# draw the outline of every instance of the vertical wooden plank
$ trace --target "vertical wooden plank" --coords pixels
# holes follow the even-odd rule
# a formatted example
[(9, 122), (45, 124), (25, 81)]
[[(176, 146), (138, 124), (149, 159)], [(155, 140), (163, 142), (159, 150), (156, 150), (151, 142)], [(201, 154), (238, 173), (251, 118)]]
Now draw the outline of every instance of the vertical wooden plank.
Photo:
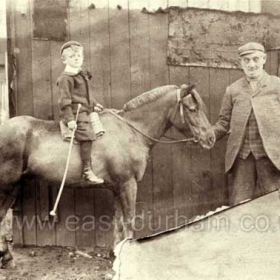
[[(64, 42), (50, 41), (51, 71), (51, 89), (52, 97), (51, 95), (52, 101), (52, 115), (54, 120), (59, 121), (59, 113), (60, 115), (58, 104), (59, 95), (57, 85), (56, 83), (59, 76), (66, 66), (62, 63), (61, 58), (60, 49)], [(55, 231), (55, 235), (51, 242), (54, 242), (55, 245), (59, 245), (57, 243), (58, 236), (60, 236), (63, 234), (57, 234), (57, 231), (62, 231), (62, 226), (57, 228), (55, 224), (59, 222), (59, 210), (58, 208), (57, 215), (55, 218), (50, 217), (49, 223), (51, 224), (51, 228)], [(57, 197), (58, 193), (58, 186), (54, 185), (49, 185), (48, 192), (49, 190), (49, 209), (53, 209), (55, 201)], [(68, 26), (68, 33), (67, 35), (69, 40), (69, 21), (67, 18)], [(61, 200), (60, 203), (61, 205)]]
[(7, 37), (7, 44), (8, 62), (7, 69), (8, 89), (9, 99), (8, 97), (9, 107), (9, 113), (10, 117), (14, 117), (16, 114), (16, 97), (15, 90), (17, 83), (15, 78), (14, 75), (15, 70), (14, 67), (10, 67), (16, 63), (15, 58), (14, 51), (16, 43), (15, 28), (15, 16), (14, 1), (7, 1), (6, 5), (6, 9)]
[[(59, 96), (56, 82), (58, 78), (66, 66), (62, 63), (61, 58), (60, 49), (64, 42), (56, 41), (51, 41), (50, 44), (51, 67), (51, 82), (52, 88), (51, 86), (52, 98), (52, 116), (54, 120), (58, 121), (60, 112), (59, 111), (58, 102)], [(70, 25), (69, 18), (70, 20), (69, 13), (69, 3), (66, 3), (67, 11), (66, 18), (64, 19), (66, 22), (66, 30), (67, 32), (65, 40), (66, 41), (70, 40)]]
[(90, 42), (89, 29), (89, 11), (88, 7), (89, 5), (88, 0), (71, 0), (69, 7), (69, 28), (70, 32), (69, 37), (73, 40), (77, 41), (81, 43), (84, 49), (84, 56), (83, 69), (90, 70), (91, 66)]
[[(129, 5), (130, 3), (129, 18), (130, 48), (131, 68), (130, 66), (131, 76), (131, 97), (133, 98), (142, 93), (147, 91), (151, 89), (150, 72), (150, 42), (148, 34), (149, 34), (149, 17), (146, 13), (142, 13), (140, 9), (135, 9), (134, 4), (138, 6), (137, 0), (130, 0)], [(149, 1), (142, 1), (143, 6), (147, 5)]]
[[(212, 199), (211, 194), (211, 180), (210, 157), (210, 152), (201, 148), (197, 145), (192, 147), (191, 151), (192, 171), (192, 185), (193, 197), (195, 205), (194, 214), (197, 215), (204, 214), (210, 210), (210, 204)], [(201, 96), (204, 101), (206, 106), (209, 111), (209, 68), (190, 67), (190, 79), (192, 83), (197, 83), (197, 90)]]
[(266, 62), (264, 66), (265, 71), (269, 73), (271, 72), (271, 51), (267, 51), (267, 58)]
[(95, 192), (95, 233), (96, 239), (95, 241), (97, 246), (102, 247), (109, 247), (113, 245), (113, 228), (112, 219), (114, 212), (114, 198), (112, 193), (110, 190), (102, 189), (97, 189)]
[[(49, 193), (50, 209), (53, 209), (54, 207), (55, 201), (56, 201), (59, 190), (59, 186), (54, 185), (50, 185), (52, 186), (49, 186)], [(55, 237), (54, 236), (55, 242), (55, 246), (57, 246), (57, 233), (58, 229), (57, 226), (57, 222), (58, 224), (60, 219), (59, 214), (59, 207), (57, 210), (57, 215), (54, 217), (50, 217), (50, 221), (55, 224), (54, 225)]]
[(244, 76), (243, 71), (244, 70), (239, 70), (234, 69), (230, 70), (230, 84), (236, 81)]
[[(173, 163), (172, 168), (173, 172), (173, 197), (175, 212), (175, 227), (180, 226), (187, 223), (193, 216), (193, 203), (192, 192), (191, 169), (191, 148), (189, 143), (184, 144), (180, 143), (181, 144), (172, 145), (172, 155)], [(178, 67), (170, 66), (170, 84), (175, 84), (179, 86), (183, 84), (193, 83), (189, 78), (189, 67)], [(181, 139), (186, 137), (179, 133), (176, 129), (172, 129), (172, 134), (173, 138), (177, 139)]]
[(36, 206), (37, 210), (38, 216), (42, 221), (48, 221), (49, 219), (49, 212), (51, 211), (49, 203), (49, 194), (48, 187), (47, 183), (46, 183), (42, 181), (38, 181), (37, 184), (37, 188), (36, 192), (38, 193), (37, 199), (38, 201), (38, 205)]
[[(33, 40), (32, 47), (33, 58), (32, 59), (32, 69), (33, 91), (34, 116), (38, 118), (47, 120), (53, 118), (52, 109), (51, 77), (51, 70), (50, 41)], [(37, 214), (36, 218), (37, 232), (37, 245), (41, 246), (44, 245), (55, 245), (55, 231), (51, 227), (49, 223), (49, 200), (48, 183), (36, 181), (36, 191), (37, 195), (36, 202), (36, 210)]]
[(109, 19), (108, 0), (103, 0), (96, 3), (96, 9), (89, 9), (90, 23), (90, 34), (89, 32), (90, 39), (91, 69), (93, 77), (90, 86), (91, 90), (98, 101), (102, 104), (107, 107), (111, 107), (111, 84), (110, 61), (110, 51), (109, 24)]
[[(66, 187), (63, 191), (58, 209), (58, 213), (59, 221), (56, 225), (56, 246), (76, 246), (76, 232), (78, 228), (78, 218), (75, 213), (75, 203), (74, 190)], [(56, 198), (56, 197), (54, 194), (53, 199), (53, 204)]]
[[(75, 192), (73, 189), (69, 189), (65, 188), (63, 192), (60, 202), (58, 212), (59, 221), (56, 225), (56, 244), (59, 246), (76, 246), (76, 233), (78, 226), (78, 219), (75, 213)], [(79, 31), (82, 25), (76, 23), (78, 22), (77, 17), (79, 20), (80, 5), (79, 1), (74, 0), (69, 2), (68, 15), (68, 35), (69, 39), (74, 40), (79, 40), (75, 36)], [(53, 185), (52, 192), (52, 203), (54, 203), (56, 196), (56, 189)], [(53, 46), (54, 50), (58, 51), (59, 46), (55, 44)], [(65, 64), (60, 69), (63, 71)], [(56, 57), (56, 54), (53, 56)], [(58, 75), (61, 73), (57, 73)], [(58, 98), (58, 96), (55, 97)]]
[[(14, 70), (9, 66), (15, 64), (14, 57), (14, 51), (16, 43), (16, 35), (15, 31), (16, 25), (15, 18), (16, 11), (14, 6), (16, 1), (7, 1), (6, 5), (7, 13), (7, 49), (9, 62), (8, 69), (8, 81), (7, 81), (9, 85), (14, 85), (9, 87), (9, 91), (10, 115), (11, 117), (15, 116), (16, 111), (15, 93), (14, 89), (17, 85), (17, 81), (18, 80), (14, 79), (13, 72)], [(13, 239), (14, 245), (19, 246), (23, 246), (24, 241), (23, 237), (22, 218), (23, 213), (22, 204), (22, 189), (20, 185), (19, 188), (20, 190), (15, 204), (13, 207)]]
[(62, 41), (66, 39), (67, 35), (66, 21), (67, 15), (67, 5), (69, 1), (62, 0), (55, 0), (49, 1), (41, 0), (32, 1), (32, 14), (33, 12), (32, 21), (33, 37), (42, 40), (60, 40)]
[[(163, 231), (170, 227), (173, 227), (174, 219), (172, 221), (168, 221), (168, 217), (172, 216), (174, 211), (173, 204), (173, 193), (172, 170), (170, 167), (172, 164), (172, 157), (171, 148), (167, 145), (158, 144), (154, 147), (153, 154), (153, 180), (154, 202), (154, 227), (153, 229), (155, 233)], [(150, 55), (151, 87), (152, 88), (169, 84), (169, 74), (166, 62), (167, 45), (168, 23), (168, 18), (167, 14), (157, 14), (153, 15), (150, 15)]]
[(13, 242), (14, 246), (23, 246), (24, 244), (23, 229), (22, 225), (23, 223), (23, 219), (22, 196), (22, 188), (21, 186), (17, 186), (19, 187), (19, 192), (15, 203), (12, 208), (13, 210), (13, 227), (12, 225), (13, 233)]
[(117, 1), (109, 0), (109, 21), (110, 43), (111, 76), (111, 89), (112, 107), (120, 109), (124, 103), (131, 99), (130, 84), (130, 55), (129, 51), (130, 45), (129, 37), (128, 10), (128, 0), (122, 0), (118, 1), (118, 7), (115, 2)]
[[(144, 7), (148, 7), (150, 1), (142, 1), (140, 6), (138, 0), (129, 0), (129, 22), (130, 44), (130, 48), (131, 66), (130, 70), (131, 74), (131, 92), (132, 98), (151, 89), (150, 72), (150, 42), (148, 34), (149, 34), (149, 15), (141, 12), (141, 5)], [(138, 185), (137, 198), (135, 226), (135, 238), (143, 237), (152, 234), (150, 226), (150, 220), (152, 219), (153, 205), (152, 171), (152, 159), (150, 158), (148, 162), (144, 177)]]
[(277, 53), (277, 57), (278, 67), (277, 72), (277, 76), (280, 77), (280, 53), (278, 49)]
[[(14, 52), (16, 60), (16, 66), (17, 76), (16, 89), (17, 93), (16, 98), (16, 115), (33, 115), (33, 99), (32, 76), (32, 35), (31, 24), (32, 20), (31, 9), (31, 4), (29, 0), (18, 1), (20, 0), (14, 0), (11, 4), (14, 10), (15, 38)], [(35, 197), (36, 193), (34, 181), (30, 180), (22, 183), (23, 191), (22, 193), (23, 197), (22, 210), (23, 208), (23, 231), (22, 229), (24, 244), (29, 245), (36, 245), (36, 226), (35, 215), (36, 211), (35, 204)]]
[(17, 92), (21, 94), (16, 94), (16, 102), (17, 106), (16, 115), (33, 115), (33, 102), (32, 79), (32, 35), (31, 24), (32, 20), (30, 0), (14, 0), (15, 18), (15, 34), (16, 38), (15, 43), (15, 49), (17, 78)]
[[(89, 247), (95, 245), (95, 236), (94, 199), (94, 189), (83, 189), (81, 190), (74, 190), (75, 208), (75, 212), (77, 220), (76, 239), (76, 245), (82, 247)], [(81, 1), (72, 1), (70, 6), (69, 13), (69, 20), (70, 38), (77, 41), (81, 43), (84, 49), (84, 57), (83, 70), (91, 70), (91, 61), (90, 34), (89, 25), (90, 21), (89, 12), (89, 4), (88, 0), (83, 0)], [(90, 95), (94, 96), (94, 92), (90, 91)], [(88, 84), (91, 85), (92, 81)]]
[(76, 242), (76, 246), (84, 248), (91, 247), (95, 245), (95, 227), (94, 204), (94, 190), (92, 189), (87, 190), (83, 189), (76, 189), (75, 192), (75, 214), (77, 218)]
[[(109, 16), (108, 20), (109, 26), (109, 40), (110, 62), (110, 71), (111, 93), (111, 107), (121, 109), (124, 103), (131, 99), (130, 80), (130, 50), (128, 12), (128, 0), (123, 0), (118, 1), (108, 0)], [(99, 230), (97, 242), (99, 242), (102, 247), (103, 239), (102, 241), (103, 232)], [(107, 211), (104, 206), (100, 209)], [(109, 203), (110, 201), (110, 197), (107, 197)], [(97, 219), (100, 220), (101, 216), (97, 217)], [(101, 203), (105, 200), (100, 199)], [(107, 239), (111, 235), (107, 235)]]
[[(58, 108), (57, 103), (58, 97), (54, 92), (56, 80), (59, 74), (55, 70), (54, 64), (60, 62), (60, 54), (59, 50), (61, 43), (54, 43), (50, 41), (33, 40), (32, 49), (33, 55), (32, 64), (33, 92), (34, 116), (41, 119), (58, 119)], [(49, 184), (45, 182), (36, 182), (37, 188), (37, 201), (36, 205), (37, 213), (37, 245), (43, 246), (48, 245), (56, 245), (55, 221), (49, 217), (50, 206), (49, 203), (50, 201)], [(53, 45), (57, 45), (58, 46), (54, 54)], [(54, 115), (54, 107), (56, 110), (56, 118)]]
[[(91, 69), (93, 76), (90, 86), (92, 92), (97, 101), (107, 107), (112, 107), (111, 92), (111, 72), (110, 59), (109, 14), (108, 0), (103, 0), (96, 3), (96, 9), (89, 9), (89, 16), (90, 28), (89, 32), (90, 40), (90, 47)], [(112, 226), (111, 222), (113, 214), (113, 207), (114, 203), (112, 194), (109, 191), (98, 189), (94, 190), (94, 201), (95, 233), (95, 244), (102, 247), (109, 246), (112, 244), (113, 239)]]
[[(50, 41), (33, 40), (32, 49), (33, 56), (32, 61), (32, 74), (33, 96), (34, 112), (34, 116), (41, 119), (52, 119), (52, 106), (51, 83), (51, 67), (50, 60), (51, 62), (50, 53)], [(44, 71), (41, 70), (44, 69)]]
[(271, 51), (270, 52), (270, 70), (269, 74), (277, 76), (278, 74), (278, 50), (273, 50)]
[[(244, 75), (243, 70), (238, 70), (234, 69), (236, 70), (231, 69), (229, 73), (230, 75), (230, 84), (231, 84), (241, 78), (245, 76)], [(228, 188), (230, 188), (232, 183), (232, 179), (230, 175), (228, 173), (226, 176)]]
[[(211, 202), (211, 209), (213, 210), (223, 205), (228, 205), (228, 189), (225, 171), (225, 162), (226, 143), (227, 139), (225, 138), (217, 142), (214, 147), (210, 152), (211, 154), (211, 175), (212, 181)], [(213, 69), (209, 69), (210, 73), (210, 88), (209, 86), (210, 94), (210, 121), (212, 125), (215, 124), (218, 119), (221, 106), (221, 102), (227, 86), (230, 84), (230, 70), (224, 69)]]
[(37, 186), (36, 190), (37, 194), (36, 201), (36, 207), (37, 213), (36, 217), (37, 235), (37, 245), (40, 246), (51, 246), (56, 245), (56, 227), (55, 220), (51, 217), (49, 215), (50, 210), (51, 212), (50, 205), (50, 192), (48, 184), (44, 182), (37, 181), (36, 184)]
[(51, 50), (51, 91), (52, 97), (51, 95), (52, 101), (52, 118), (57, 121), (59, 120), (59, 112), (58, 101), (59, 97), (57, 85), (56, 83), (59, 76), (63, 71), (65, 66), (62, 62), (61, 60), (60, 49), (63, 43), (61, 42), (52, 41), (50, 42), (51, 46), (50, 48)]
[(36, 218), (36, 193), (35, 180), (25, 180), (23, 184), (23, 189), (22, 193), (23, 197), (22, 206), (22, 211), (23, 215), (22, 217), (23, 235), (24, 245), (37, 245), (37, 239)]
[[(7, 23), (6, 18), (6, 9), (7, 11), (6, 6), (10, 5), (7, 3), (6, 5), (6, 1), (1, 1), (0, 14), (1, 14), (0, 25), (0, 38), (3, 39), (3, 38), (7, 38), (6, 21)], [(1, 53), (1, 59), (2, 61), (2, 57), (3, 53)]]

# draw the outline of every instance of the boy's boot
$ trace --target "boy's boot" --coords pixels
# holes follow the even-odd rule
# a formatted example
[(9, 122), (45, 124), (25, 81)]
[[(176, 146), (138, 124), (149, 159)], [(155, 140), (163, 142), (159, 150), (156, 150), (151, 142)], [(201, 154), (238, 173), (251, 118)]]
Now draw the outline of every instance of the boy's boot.
[(81, 144), (81, 155), (83, 167), (83, 171), (82, 176), (85, 181), (88, 181), (95, 184), (100, 184), (104, 183), (104, 180), (100, 178), (97, 177), (93, 172), (91, 166), (91, 155), (92, 141), (82, 141)]
[(100, 184), (104, 183), (104, 180), (102, 178), (98, 178), (93, 172), (92, 170), (90, 161), (88, 161), (83, 163), (83, 172), (82, 176), (85, 181), (88, 181), (95, 184)]

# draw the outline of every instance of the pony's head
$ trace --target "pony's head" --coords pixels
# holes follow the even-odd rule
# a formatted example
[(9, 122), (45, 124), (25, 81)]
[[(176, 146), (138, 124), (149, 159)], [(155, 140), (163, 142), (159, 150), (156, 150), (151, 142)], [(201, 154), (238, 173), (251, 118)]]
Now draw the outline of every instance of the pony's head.
[(170, 121), (180, 132), (187, 136), (189, 135), (189, 132), (191, 132), (196, 141), (204, 148), (209, 149), (213, 147), (213, 143), (210, 142), (206, 134), (208, 128), (211, 126), (206, 116), (206, 108), (204, 103), (202, 99), (196, 90), (194, 85), (182, 85), (177, 91), (177, 105), (175, 109), (171, 112)]

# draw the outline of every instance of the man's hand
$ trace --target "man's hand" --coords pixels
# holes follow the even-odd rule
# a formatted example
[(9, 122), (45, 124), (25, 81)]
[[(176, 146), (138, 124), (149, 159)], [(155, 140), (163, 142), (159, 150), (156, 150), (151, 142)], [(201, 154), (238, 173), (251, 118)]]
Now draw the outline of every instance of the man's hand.
[(94, 110), (95, 112), (99, 112), (103, 111), (104, 107), (100, 104), (96, 104), (95, 108), (94, 106)]
[(67, 123), (68, 129), (73, 130), (77, 128), (77, 125), (75, 120), (71, 120), (73, 121), (70, 121)]

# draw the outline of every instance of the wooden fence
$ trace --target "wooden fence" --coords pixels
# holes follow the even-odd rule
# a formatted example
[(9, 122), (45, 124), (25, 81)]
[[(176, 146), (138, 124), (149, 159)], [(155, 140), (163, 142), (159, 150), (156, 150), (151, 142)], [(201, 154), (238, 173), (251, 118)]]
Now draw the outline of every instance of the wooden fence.
[[(120, 0), (118, 8), (109, 8), (108, 1), (97, 1), (103, 4), (103, 8), (95, 7), (90, 0), (73, 1), (69, 2), (66, 12), (67, 19), (65, 40), (72, 39), (81, 42), (85, 49), (85, 65), (93, 74), (91, 90), (99, 102), (106, 106), (120, 109), (126, 101), (154, 87), (171, 84), (195, 83), (208, 108), (211, 124), (217, 120), (220, 105), (226, 86), (240, 77), (242, 73), (238, 70), (192, 67), (168, 66), (166, 62), (168, 31), (168, 13), (147, 14), (138, 9), (131, 9), (128, 5), (134, 2)], [(203, 214), (227, 203), (227, 184), (224, 171), (225, 140), (221, 140), (212, 151), (205, 151), (195, 145), (179, 144), (169, 146), (159, 144), (153, 149), (143, 181), (139, 185), (137, 199), (136, 237), (142, 237), (160, 232), (184, 224), (194, 216)], [(27, 181), (22, 189), (21, 197), (15, 210), (14, 230), (14, 239), (16, 244), (26, 245), (105, 246), (112, 242), (112, 231), (110, 226), (113, 210), (113, 196), (109, 191), (97, 189), (80, 190), (65, 189), (60, 203), (58, 219), (54, 221), (48, 214), (53, 205), (58, 186), (50, 186), (43, 182)], [(9, 0), (8, 17), (10, 42), (9, 47), (10, 54), (15, 56), (16, 74), (15, 86), (16, 92), (16, 115), (30, 115), (44, 119), (58, 119), (56, 80), (63, 68), (60, 58), (60, 48), (63, 42), (56, 39), (40, 39), (40, 29), (36, 24), (30, 0)], [(271, 51), (266, 69), (273, 74), (278, 73), (278, 51)], [(176, 138), (182, 138), (181, 134), (172, 129), (167, 135)], [(47, 18), (54, 11), (50, 10), (44, 14)], [(37, 9), (44, 2), (37, 0)], [(143, 6), (150, 1), (142, 0)]]

